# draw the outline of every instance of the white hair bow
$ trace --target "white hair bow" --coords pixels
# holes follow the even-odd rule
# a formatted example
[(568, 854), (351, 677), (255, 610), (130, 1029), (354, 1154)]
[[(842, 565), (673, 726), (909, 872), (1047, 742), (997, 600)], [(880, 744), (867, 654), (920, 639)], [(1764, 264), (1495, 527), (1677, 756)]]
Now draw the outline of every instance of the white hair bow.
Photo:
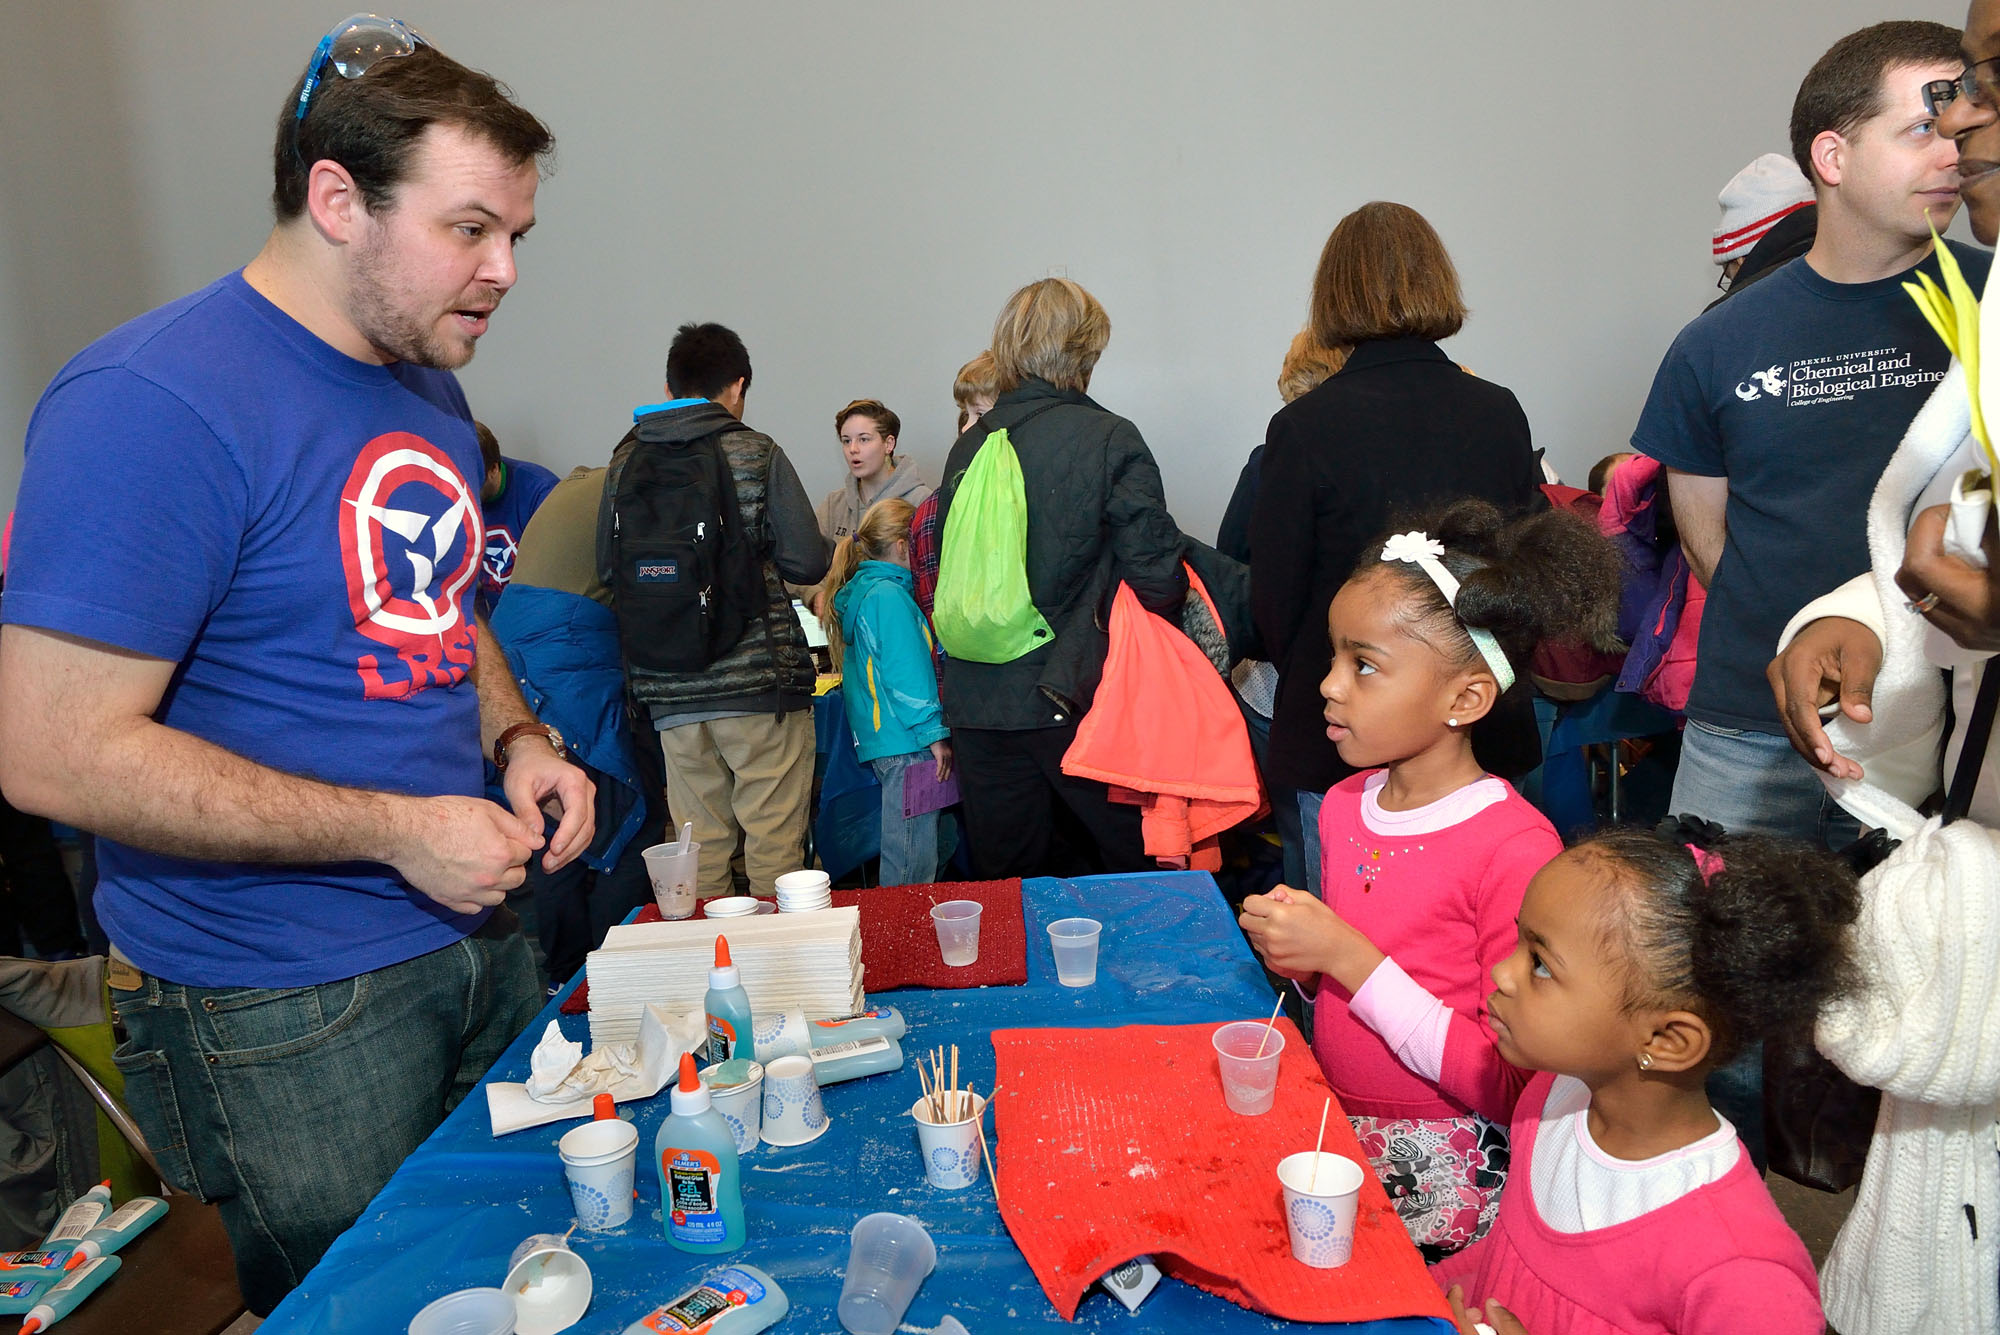
[[(1440, 560), (1446, 549), (1442, 543), (1420, 530), (1413, 530), (1391, 536), (1382, 549), (1381, 561), (1415, 564), (1425, 572), (1455, 611), (1459, 582), (1445, 567)], [(1497, 640), (1489, 630), (1466, 626), (1466, 631), (1495, 678), (1503, 695), (1516, 681), (1513, 669)]]

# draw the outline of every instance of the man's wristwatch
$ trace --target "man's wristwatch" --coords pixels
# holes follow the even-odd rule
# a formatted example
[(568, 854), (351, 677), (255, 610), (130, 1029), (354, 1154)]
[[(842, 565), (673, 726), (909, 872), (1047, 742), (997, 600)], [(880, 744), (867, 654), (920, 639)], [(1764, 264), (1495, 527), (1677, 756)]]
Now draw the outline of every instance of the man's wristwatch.
[(496, 770), (504, 771), (507, 766), (507, 753), (510, 746), (517, 739), (530, 734), (545, 736), (558, 758), (566, 758), (568, 753), (565, 743), (559, 731), (553, 726), (537, 721), (518, 723), (505, 729), (495, 741), (492, 756)]

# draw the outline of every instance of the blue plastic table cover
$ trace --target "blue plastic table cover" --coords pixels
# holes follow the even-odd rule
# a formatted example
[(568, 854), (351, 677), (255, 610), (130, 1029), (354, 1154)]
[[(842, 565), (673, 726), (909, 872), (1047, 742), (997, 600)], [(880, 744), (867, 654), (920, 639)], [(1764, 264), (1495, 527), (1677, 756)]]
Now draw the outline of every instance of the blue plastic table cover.
[[(814, 1143), (788, 1149), (760, 1145), (741, 1160), (749, 1244), (729, 1257), (687, 1256), (663, 1241), (658, 1177), (649, 1164), (655, 1131), (668, 1112), (666, 1094), (621, 1108), (640, 1128), (638, 1200), (628, 1224), (606, 1232), (575, 1231), (570, 1243), (591, 1267), (595, 1288), (590, 1308), (572, 1331), (615, 1334), (728, 1259), (745, 1261), (771, 1272), (791, 1298), (791, 1312), (775, 1329), (800, 1335), (839, 1332), (835, 1311), (854, 1222), (877, 1209), (907, 1213), (925, 1225), (936, 1242), (939, 1260), (904, 1317), (903, 1331), (934, 1328), (951, 1313), (976, 1334), (1004, 1329), (1242, 1332), (1320, 1330), (1359, 1335), (1449, 1335), (1449, 1324), (1428, 1318), (1313, 1326), (1265, 1317), (1176, 1281), (1164, 1280), (1134, 1315), (1098, 1288), (1085, 1297), (1073, 1327), (1057, 1314), (1004, 1228), (987, 1181), (953, 1192), (926, 1185), (908, 1110), (920, 1092), (909, 1064), (900, 1071), (826, 1087), (822, 1098), (834, 1125)], [(961, 1080), (991, 1089), (994, 1061), (989, 1035), (994, 1028), (1194, 1023), (1268, 1016), (1272, 994), (1211, 878), (1204, 873), (1157, 873), (1024, 882), (1029, 981), (1023, 986), (952, 990), (900, 990), (870, 997), (900, 1008), (910, 1028), (905, 1052), (958, 1044)], [(532, 1233), (562, 1233), (574, 1220), (555, 1144), (575, 1120), (492, 1138), (484, 1093), (476, 1090), (402, 1165), (369, 1207), (265, 1322), (261, 1334), (400, 1332), (424, 1304), (460, 1287), (500, 1285), (511, 1249)], [(1055, 919), (1082, 914), (1104, 923), (1097, 982), (1077, 990), (1056, 983), (1044, 928)], [(531, 1048), (552, 1018), (569, 1037), (588, 1043), (586, 1016), (559, 1017), (556, 999), (500, 1058), (488, 1079), (523, 1081)]]

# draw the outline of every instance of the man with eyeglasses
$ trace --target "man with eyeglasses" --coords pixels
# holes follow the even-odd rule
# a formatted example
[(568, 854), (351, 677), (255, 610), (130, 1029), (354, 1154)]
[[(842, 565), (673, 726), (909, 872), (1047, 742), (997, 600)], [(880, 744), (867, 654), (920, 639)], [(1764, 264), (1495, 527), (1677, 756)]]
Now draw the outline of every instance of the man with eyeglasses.
[[(539, 998), (528, 947), (501, 903), (532, 855), (560, 868), (592, 841), (590, 784), (528, 711), (472, 605), (481, 560), (480, 449), (456, 379), (516, 276), (513, 247), (533, 223), (539, 168), (553, 137), (496, 82), (449, 59), (400, 22), (357, 15), (323, 39), (278, 116), (274, 146), (274, 230), (245, 268), (104, 336), (58, 373), (31, 419), (0, 630), (0, 782), (17, 805), (99, 833), (98, 913), (114, 947), (109, 984), (131, 1038), (117, 1052), (132, 1109), (172, 1184), (221, 1203), (247, 1305), (268, 1314), (533, 1015)], [(487, 752), (502, 769), (509, 809), (481, 798)]]
[[(1777, 835), (1841, 846), (1859, 831), (1789, 744), (1763, 671), (1790, 613), (1867, 567), (1865, 519), (1870, 491), (1906, 428), (1948, 366), (1949, 356), (1902, 288), (1917, 268), (1937, 277), (1931, 227), (1947, 228), (1957, 204), (1956, 149), (1936, 129), (1922, 93), (1926, 84), (1957, 73), (1958, 33), (1937, 23), (1902, 21), (1876, 25), (1835, 42), (1802, 81), (1791, 115), (1792, 155), (1814, 186), (1819, 224), (1811, 250), (1689, 323), (1662, 361), (1631, 446), (1667, 465), (1672, 508), (1691, 566), (1709, 590), (1671, 808), (1738, 832)], [(1760, 1054), (1752, 1052), (1711, 1082), (1711, 1094), (1763, 1165)], [(1986, 255), (1958, 246), (1953, 251), (1976, 286), (1984, 283)]]

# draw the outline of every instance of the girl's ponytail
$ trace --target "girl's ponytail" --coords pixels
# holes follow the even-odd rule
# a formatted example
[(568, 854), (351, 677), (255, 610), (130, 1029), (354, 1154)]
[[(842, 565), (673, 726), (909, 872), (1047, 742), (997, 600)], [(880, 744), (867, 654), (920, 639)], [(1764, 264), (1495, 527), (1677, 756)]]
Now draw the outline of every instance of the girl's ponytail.
[(854, 534), (839, 540), (832, 557), (828, 573), (818, 587), (822, 596), (819, 617), (827, 637), (831, 665), (836, 672), (841, 670), (844, 657), (844, 634), (836, 597), (864, 560), (885, 559), (892, 553), (897, 541), (908, 541), (915, 507), (902, 498), (890, 498), (874, 503), (864, 514)]

